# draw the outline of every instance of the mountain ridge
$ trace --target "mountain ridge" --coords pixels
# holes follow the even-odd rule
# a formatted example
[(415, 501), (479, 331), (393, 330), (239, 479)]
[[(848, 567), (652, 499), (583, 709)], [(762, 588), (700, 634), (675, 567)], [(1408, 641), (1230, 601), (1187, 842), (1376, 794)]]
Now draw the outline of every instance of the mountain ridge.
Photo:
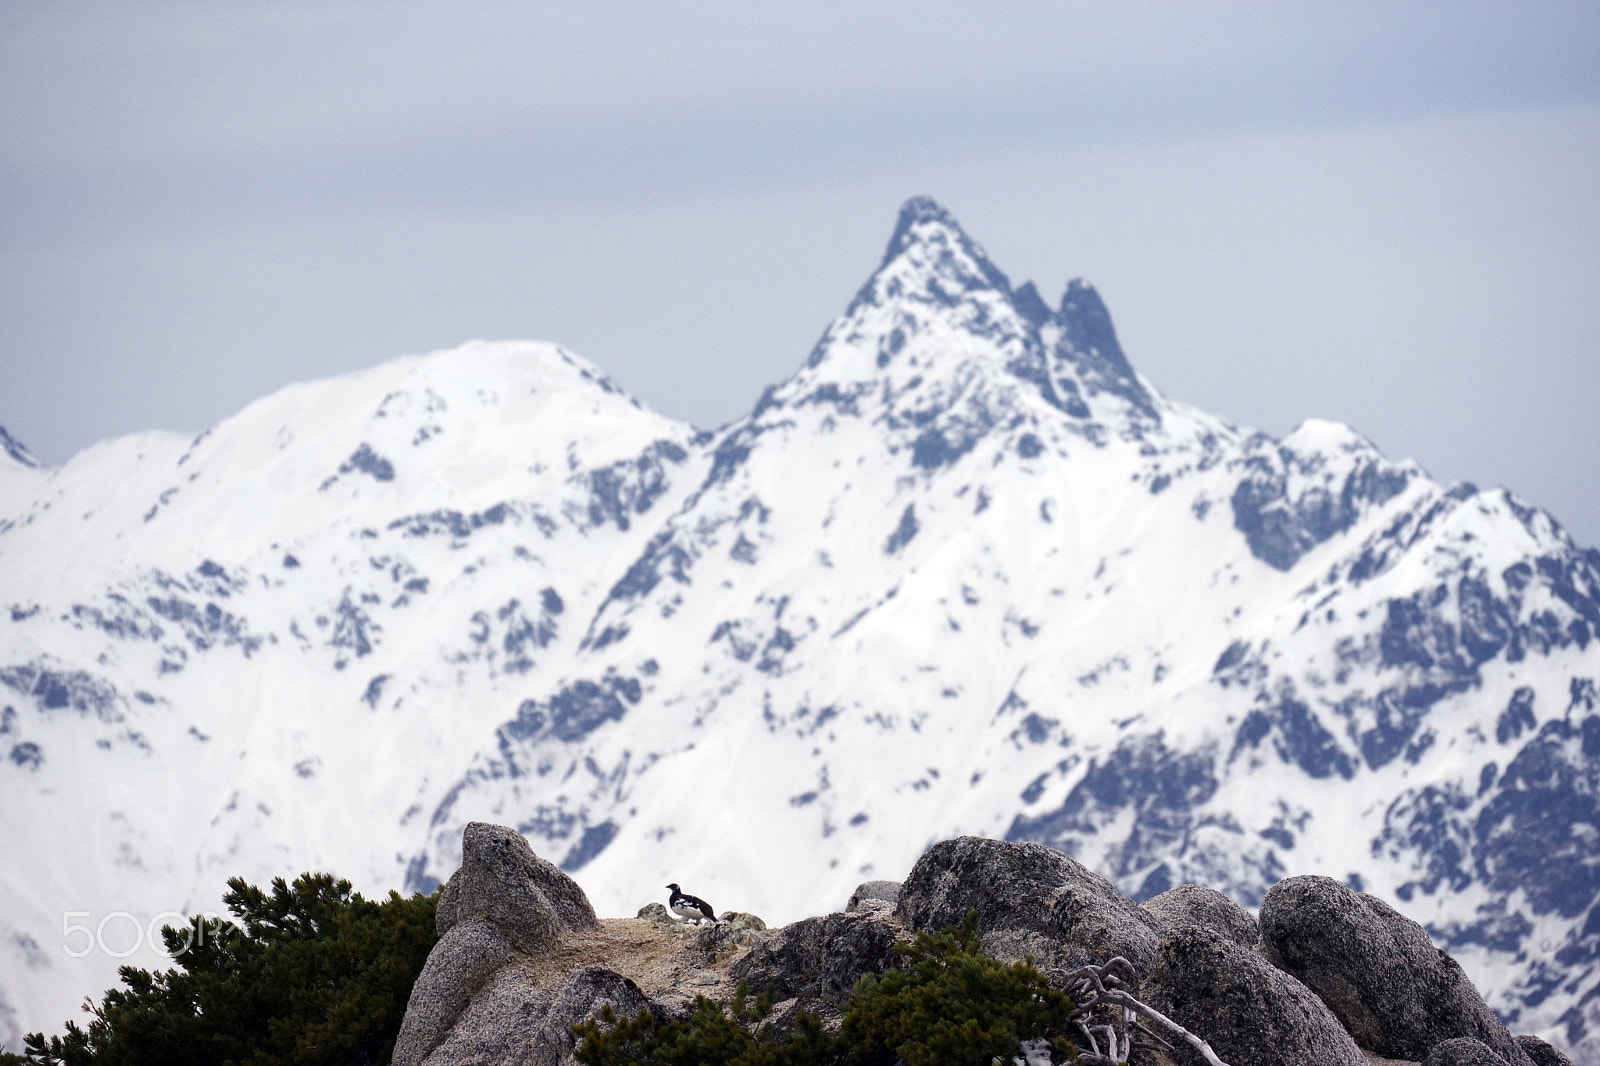
[[(61, 877), (92, 885), (101, 911), (199, 906), (228, 874), (260, 878), (326, 862), (363, 885), (428, 888), (459, 862), (460, 829), (469, 819), (511, 825), (597, 891), (601, 909), (632, 913), (628, 886), (680, 880), (779, 920), (808, 914), (806, 885), (839, 895), (877, 869), (904, 868), (932, 840), (964, 833), (1041, 841), (1073, 854), (1138, 899), (1191, 879), (1250, 903), (1289, 872), (1330, 873), (1397, 898), (1467, 965), (1499, 1011), (1578, 1050), (1592, 1047), (1600, 935), (1584, 917), (1600, 894), (1584, 826), (1600, 827), (1592, 680), (1600, 671), (1600, 556), (1507, 492), (1442, 485), (1341, 425), (1310, 420), (1279, 442), (1165, 398), (1130, 366), (1094, 288), (1073, 281), (1053, 312), (1030, 283), (1015, 287), (941, 206), (920, 198), (904, 207), (881, 264), (791, 377), (767, 390), (746, 417), (707, 432), (650, 413), (579, 357), (549, 345), (481, 342), (274, 394), (191, 442), (144, 436), (41, 472), (0, 510), (9, 617), (0, 616), (6, 807), (30, 854), (45, 853), (77, 764), (109, 782), (74, 814), (95, 838), (44, 881), (8, 870), (10, 943), (55, 936)], [(1566, 952), (1561, 982), (1538, 960)]]

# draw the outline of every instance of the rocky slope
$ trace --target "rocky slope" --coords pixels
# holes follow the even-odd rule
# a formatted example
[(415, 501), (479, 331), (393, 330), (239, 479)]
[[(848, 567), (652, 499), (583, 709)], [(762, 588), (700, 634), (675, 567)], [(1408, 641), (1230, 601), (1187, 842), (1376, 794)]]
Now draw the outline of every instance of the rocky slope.
[(1029, 284), (1014, 286), (941, 207), (915, 199), (904, 208), (881, 265), (798, 371), (731, 426), (705, 433), (645, 411), (588, 363), (552, 345), (480, 343), (270, 395), (193, 441), (155, 434), (105, 443), (47, 470), (7, 437), (0, 466), (0, 820), (8, 846), (0, 920), (0, 1035), (57, 1024), (81, 997), (111, 984), (118, 951), (165, 912), (213, 908), (224, 881), (331, 867), (368, 890), (430, 887), (459, 863), (461, 830), (472, 819), (509, 823), (588, 887), (602, 913), (631, 913), (668, 880), (781, 922), (826, 908), (875, 873), (904, 870), (932, 841), (962, 833), (1050, 844), (1145, 900), (1185, 881), (1209, 885), (1252, 908), (1286, 875), (1324, 873), (1392, 900), (1454, 955), (1516, 1029), (1559, 1037), (1581, 1062), (1600, 1063), (1600, 709), (1600, 557), (1511, 493), (1440, 484), (1338, 424), (1312, 421), (1278, 441), (1166, 399), (1130, 366), (1096, 291), (1075, 281), (1053, 307)]
[[(1423, 929), (1376, 899), (1325, 877), (1293, 877), (1269, 889), (1260, 921), (1214, 889), (1177, 885), (1140, 906), (1073, 859), (1045, 846), (968, 837), (940, 842), (918, 859), (903, 884), (879, 882), (845, 911), (802, 920), (769, 932), (754, 916), (733, 914), (691, 932), (655, 903), (634, 918), (598, 922), (577, 885), (509, 828), (473, 823), (464, 830), (463, 864), (445, 886), (439, 909), (440, 938), (414, 988), (393, 1057), (396, 1066), (451, 1066), (574, 1062), (572, 1026), (610, 1009), (624, 1019), (647, 1011), (660, 1021), (689, 1021), (695, 996), (730, 1000), (739, 981), (777, 1000), (767, 1024), (782, 1032), (803, 1009), (835, 1032), (860, 978), (906, 965), (895, 946), (977, 915), (980, 944), (1002, 961), (1029, 959), (1075, 1001), (1079, 1025), (1053, 1035), (1072, 1040), (1084, 1061), (1127, 1061), (1130, 1039), (1143, 1045), (1131, 1059), (1143, 1066), (1208, 1063), (1229, 1066), (1468, 1066), (1571, 1066), (1562, 1052), (1535, 1036), (1511, 1037), (1450, 956), (1434, 948)], [(1037, 1045), (1027, 1057), (1031, 1066), (1069, 1059)], [(1123, 1007), (1138, 1009), (1145, 1033), (1129, 1029)]]

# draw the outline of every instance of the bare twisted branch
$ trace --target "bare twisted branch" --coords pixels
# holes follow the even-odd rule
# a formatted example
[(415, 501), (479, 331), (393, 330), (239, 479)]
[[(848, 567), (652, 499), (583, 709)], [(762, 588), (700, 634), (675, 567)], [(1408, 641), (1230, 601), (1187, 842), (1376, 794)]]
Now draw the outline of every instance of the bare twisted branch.
[(1072, 1017), (1088, 1045), (1087, 1053), (1080, 1053), (1079, 1060), (1092, 1066), (1125, 1066), (1137, 1036), (1163, 1051), (1173, 1047), (1139, 1020), (1147, 1019), (1194, 1048), (1210, 1066), (1227, 1066), (1205, 1040), (1137, 998), (1139, 980), (1137, 972), (1126, 958), (1117, 955), (1103, 964), (1082, 966), (1068, 973), (1057, 969), (1050, 972), (1050, 982), (1067, 993), (1076, 1005)]

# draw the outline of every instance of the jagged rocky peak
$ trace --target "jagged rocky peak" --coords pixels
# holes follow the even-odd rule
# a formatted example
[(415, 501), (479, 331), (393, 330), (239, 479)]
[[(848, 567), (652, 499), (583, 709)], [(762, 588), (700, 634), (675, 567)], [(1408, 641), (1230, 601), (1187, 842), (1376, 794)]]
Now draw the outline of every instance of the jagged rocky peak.
[(1121, 349), (1109, 312), (1097, 291), (1080, 279), (1073, 279), (1068, 285), (1052, 323), (1059, 332), (1053, 354), (1058, 378), (1064, 383), (1074, 381), (1091, 395), (1102, 392), (1122, 398), (1137, 412), (1151, 419), (1160, 420), (1155, 399), (1135, 372)]
[(929, 409), (947, 407), (945, 397), (983, 394), (985, 405), (1011, 408), (1020, 389), (1073, 418), (1123, 429), (1159, 424), (1162, 403), (1131, 367), (1121, 347), (1104, 301), (1091, 285), (1074, 278), (1053, 311), (1031, 281), (1016, 287), (944, 207), (928, 197), (915, 197), (904, 204), (880, 264), (841, 317), (824, 334), (800, 373), (764, 397), (755, 414), (794, 402), (829, 402), (854, 414), (868, 396), (878, 393), (886, 399), (917, 397), (916, 403), (898, 402), (896, 415), (926, 421)]
[(968, 236), (956, 220), (945, 208), (929, 197), (919, 196), (908, 200), (901, 208), (896, 227), (887, 246), (875, 280), (899, 264), (925, 274), (942, 274), (946, 280), (955, 280), (968, 290), (989, 286), (1010, 296), (1011, 287), (1007, 278), (989, 259), (985, 251)]
[(4, 426), (0, 426), (0, 453), (4, 453), (13, 462), (24, 467), (36, 469), (42, 465), (32, 454), (22, 442), (8, 432)]
[(1010, 282), (945, 209), (927, 197), (916, 197), (904, 204), (880, 265), (857, 294), (843, 315), (830, 326), (808, 360), (807, 369), (826, 366), (827, 376), (834, 379), (870, 379), (915, 376), (933, 350), (963, 336), (975, 335), (1019, 350), (1035, 327), (1017, 310)]

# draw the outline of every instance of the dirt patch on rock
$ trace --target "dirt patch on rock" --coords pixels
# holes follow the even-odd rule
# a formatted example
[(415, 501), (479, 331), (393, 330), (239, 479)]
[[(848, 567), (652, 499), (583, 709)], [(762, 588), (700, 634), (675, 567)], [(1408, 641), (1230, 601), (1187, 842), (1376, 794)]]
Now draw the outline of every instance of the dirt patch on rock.
[(535, 979), (542, 988), (557, 985), (584, 966), (600, 966), (632, 979), (646, 996), (670, 1012), (688, 1008), (698, 994), (715, 999), (732, 999), (738, 983), (729, 973), (730, 966), (747, 953), (748, 947), (712, 961), (697, 942), (698, 931), (694, 927), (638, 918), (602, 919), (598, 930), (575, 933), (560, 944), (516, 964), (517, 969)]

